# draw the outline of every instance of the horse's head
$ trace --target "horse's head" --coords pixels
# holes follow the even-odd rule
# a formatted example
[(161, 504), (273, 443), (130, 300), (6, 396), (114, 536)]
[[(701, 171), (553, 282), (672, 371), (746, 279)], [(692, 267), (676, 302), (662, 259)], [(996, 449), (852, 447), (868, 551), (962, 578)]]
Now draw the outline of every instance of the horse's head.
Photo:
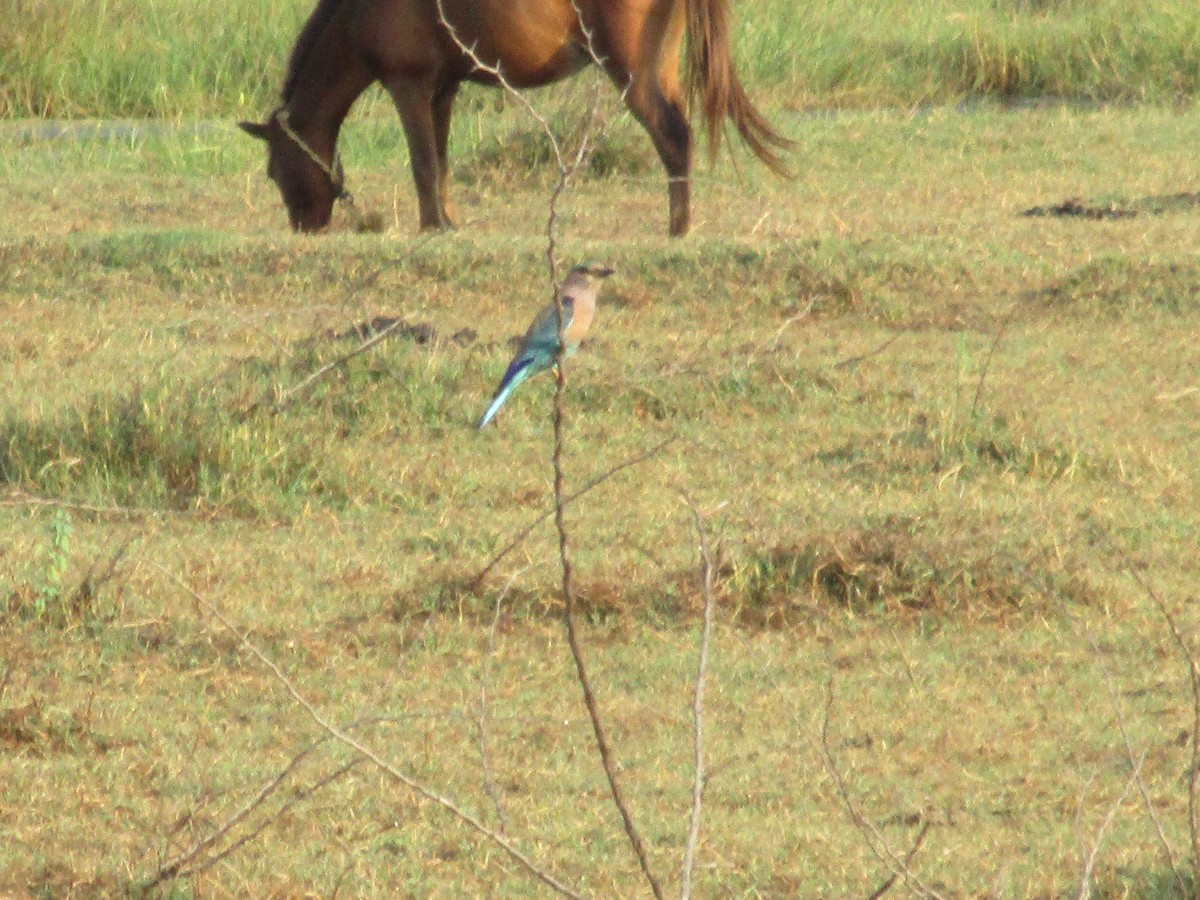
[(321, 230), (328, 224), (335, 200), (343, 194), (341, 166), (335, 154), (332, 163), (328, 162), (309, 144), (303, 140), (288, 121), (286, 110), (279, 109), (261, 123), (242, 121), (238, 126), (250, 135), (266, 142), (268, 147), (268, 176), (279, 187), (293, 230), (309, 232)]

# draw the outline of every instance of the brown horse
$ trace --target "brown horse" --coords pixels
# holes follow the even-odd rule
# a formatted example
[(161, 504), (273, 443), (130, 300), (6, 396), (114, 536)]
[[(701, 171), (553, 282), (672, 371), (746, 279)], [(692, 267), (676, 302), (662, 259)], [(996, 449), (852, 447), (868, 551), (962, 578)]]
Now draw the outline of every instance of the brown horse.
[[(775, 131), (747, 97), (731, 62), (727, 0), (440, 0), (403, 0), (320, 0), (293, 47), (279, 108), (262, 123), (240, 122), (242, 129), (268, 143), (268, 174), (279, 186), (294, 230), (313, 231), (328, 225), (334, 201), (345, 194), (336, 147), (340, 127), (357, 97), (378, 80), (394, 99), (407, 137), (422, 229), (453, 227), (447, 148), (452, 105), (461, 81), (499, 84), (461, 49), (465, 45), (516, 89), (541, 86), (575, 73), (599, 57), (609, 77), (624, 91), (628, 108), (647, 130), (669, 176), (670, 235), (684, 235), (689, 228), (689, 179), (692, 138), (684, 102), (700, 97), (712, 154), (719, 148), (723, 121), (728, 118), (751, 150), (775, 172), (785, 172), (780, 155), (792, 143)], [(685, 33), (688, 39), (683, 96), (678, 72)]]

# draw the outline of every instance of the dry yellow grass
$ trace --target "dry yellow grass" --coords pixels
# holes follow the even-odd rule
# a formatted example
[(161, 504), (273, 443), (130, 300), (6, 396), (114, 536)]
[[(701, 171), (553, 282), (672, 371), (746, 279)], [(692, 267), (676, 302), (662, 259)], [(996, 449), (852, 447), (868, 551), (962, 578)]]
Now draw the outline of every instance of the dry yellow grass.
[[(1196, 109), (1048, 109), (794, 118), (800, 178), (784, 185), (751, 168), (706, 172), (697, 190), (697, 232), (681, 243), (662, 238), (666, 198), (655, 169), (585, 181), (565, 199), (564, 257), (605, 259), (617, 267), (593, 337), (569, 366), (568, 488), (673, 435), (663, 453), (608, 480), (570, 510), (590, 657), (636, 816), (664, 880), (677, 878), (690, 795), (689, 694), (699, 605), (692, 521), (676, 490), (694, 495), (723, 551), (708, 710), (710, 776), (697, 880), (698, 895), (866, 896), (888, 875), (849, 818), (815, 747), (828, 679), (835, 683), (831, 748), (864, 812), (899, 853), (931, 822), (913, 870), (946, 896), (1057, 896), (1077, 893), (1084, 861), (1117, 798), (1094, 880), (1103, 896), (1173, 896), (1162, 852), (1136, 790), (1103, 672), (1110, 671), (1140, 769), (1178, 861), (1186, 866), (1190, 696), (1184, 664), (1152, 602), (1124, 570), (1131, 564), (1172, 607), (1195, 644), (1200, 287), (1190, 206), (1115, 220), (1028, 218), (1021, 211), (1076, 196), (1100, 205), (1185, 192), (1200, 128)], [(516, 335), (547, 294), (540, 236), (546, 172), (491, 178), (464, 150), (460, 232), (417, 238), (409, 177), (386, 124), (366, 117), (347, 132), (350, 186), (392, 224), (383, 235), (292, 236), (256, 155), (230, 130), (131, 141), (4, 145), (7, 216), (0, 226), (3, 504), (0, 515), (0, 893), (80, 897), (129, 891), (231, 814), (320, 733), (270, 678), (158, 566), (225, 610), (336, 723), (363, 722), (360, 733), (401, 767), (498, 825), (479, 755), (480, 687), (486, 683), (489, 768), (514, 840), (585, 894), (629, 897), (640, 883), (600, 776), (557, 617), (554, 533), (541, 527), (474, 593), (461, 586), (550, 502), (549, 380), (529, 383), (486, 433), (470, 430)], [(178, 895), (523, 896), (538, 889), (495, 848), (363, 764), (274, 819), (286, 799), (351, 758), (324, 742), (232, 839), (268, 818), (268, 828), (211, 870), (163, 889)], [(277, 416), (250, 409), (355, 344), (336, 335), (381, 315), (429, 325), (437, 339), (395, 338), (348, 364)]]

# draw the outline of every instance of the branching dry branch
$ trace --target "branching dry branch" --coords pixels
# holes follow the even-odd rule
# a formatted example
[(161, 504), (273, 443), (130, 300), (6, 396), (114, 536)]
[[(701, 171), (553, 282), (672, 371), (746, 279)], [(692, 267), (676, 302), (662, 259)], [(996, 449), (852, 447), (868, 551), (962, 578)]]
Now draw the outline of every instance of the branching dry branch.
[(381, 770), (425, 799), (439, 806), (465, 825), (497, 845), (532, 876), (560, 894), (574, 898), (581, 898), (580, 894), (563, 883), (535, 863), (506, 837), (489, 828), (475, 816), (465, 811), (453, 801), (425, 786), (385, 759), (362, 741), (332, 723), (305, 697), (277, 664), (267, 656), (211, 602), (184, 582), (175, 574), (156, 563), (150, 563), (184, 592), (202, 609), (214, 618), (253, 656), (270, 671), (290, 696), (324, 732), (369, 760)]
[(591, 722), (597, 750), (608, 782), (613, 802), (619, 813), (627, 836), (647, 883), (657, 900), (663, 900), (662, 889), (649, 863), (648, 855), (620, 786), (616, 766), (590, 680), (578, 635), (569, 546), (570, 538), (565, 522), (566, 497), (562, 461), (564, 444), (565, 400), (564, 332), (567, 325), (561, 295), (557, 289), (555, 245), (555, 229), (558, 200), (571, 177), (586, 156), (586, 134), (571, 169), (560, 168), (559, 178), (551, 197), (547, 228), (547, 258), (558, 321), (559, 341), (553, 414), (554, 446), (552, 460), (554, 476), (555, 524), (558, 532), (564, 619), (569, 644), (582, 694)]
[(1200, 668), (1196, 656), (1181, 630), (1175, 617), (1165, 602), (1139, 573), (1133, 563), (1120, 548), (1116, 548), (1125, 560), (1127, 572), (1147, 595), (1163, 617), (1188, 669), (1193, 703), (1193, 720), (1190, 738), (1191, 754), (1189, 766), (1188, 822), (1192, 853), (1192, 872), (1194, 889), (1200, 890), (1200, 820), (1198, 816), (1198, 806), (1200, 791)]
[(309, 786), (297, 792), (271, 816), (219, 852), (197, 862), (202, 855), (221, 841), (249, 816), (263, 805), (308, 755), (331, 738), (326, 736), (305, 748), (260, 788), (258, 792), (222, 823), (183, 852), (161, 866), (156, 874), (145, 886), (147, 890), (172, 879), (194, 876), (212, 867), (261, 834), (269, 825), (278, 820), (300, 802), (345, 775), (365, 758), (360, 756), (354, 758)]
[(1133, 781), (1137, 787), (1153, 826), (1169, 870), (1174, 875), (1180, 890), (1180, 896), (1186, 896), (1187, 891), (1180, 873), (1177, 868), (1173, 852), (1141, 772), (1145, 751), (1139, 758), (1135, 754), (1114, 678), (1105, 660), (1103, 651), (1095, 634), (1086, 621), (1081, 621), (1082, 626), (1104, 680), (1122, 739), (1127, 759), (1133, 772)]
[[(828, 732), (834, 699), (834, 681), (831, 673), (827, 685), (826, 700), (819, 737), (819, 745), (825, 765), (852, 820), (876, 858), (892, 873), (880, 890), (885, 892), (898, 880), (903, 879), (918, 895), (935, 900), (943, 900), (942, 895), (925, 885), (911, 869), (910, 863), (916, 852), (924, 841), (926, 828), (922, 829), (910, 850), (902, 858), (893, 851), (876, 826), (867, 819), (855, 801), (833, 755), (829, 742)], [(882, 896), (879, 890), (872, 896)]]
[[(556, 232), (559, 200), (586, 160), (595, 134), (600, 105), (599, 91), (595, 94), (589, 108), (588, 120), (573, 154), (565, 153), (548, 122), (524, 95), (509, 82), (497, 65), (482, 61), (474, 47), (464, 44), (446, 15), (442, 0), (436, 0), (440, 22), (462, 52), (470, 58), (478, 70), (488, 74), (524, 107), (538, 123), (550, 142), (558, 170), (558, 178), (548, 200), (548, 211), (545, 231), (547, 271), (552, 299), (556, 308), (559, 339), (553, 414), (554, 444), (552, 460), (554, 476), (554, 516), (559, 538), (559, 552), (565, 629), (585, 704), (592, 724), (597, 750), (628, 839), (648, 884), (656, 898), (662, 899), (662, 890), (649, 864), (649, 859), (620, 787), (616, 767), (587, 669), (576, 626), (569, 532), (565, 523), (566, 496), (562, 460), (564, 441), (565, 397), (564, 334), (566, 322), (559, 283)], [(590, 57), (601, 68), (603, 63), (591, 40), (591, 34), (575, 6)]]
[[(317, 368), (295, 384), (284, 390), (271, 403), (265, 399), (257, 401), (243, 411), (243, 415), (248, 416), (264, 406), (268, 406), (272, 414), (276, 414), (286, 409), (305, 391), (330, 372), (340, 367), (390, 337), (408, 324), (403, 318), (397, 318), (394, 322), (375, 333), (350, 351)], [(374, 270), (352, 287), (348, 293), (349, 298), (374, 284), (378, 279), (380, 274), (379, 270)]]
[[(917, 836), (902, 861), (905, 868), (909, 866), (916, 854), (920, 849), (932, 825), (929, 820), (925, 820)], [(869, 897), (869, 900), (878, 900), (886, 894), (895, 884), (899, 877), (899, 872), (892, 872)]]
[[(579, 490), (563, 498), (563, 507), (568, 506), (625, 469), (631, 468), (656, 456), (678, 438), (673, 436), (664, 440), (647, 450), (611, 467), (588, 481)], [(478, 589), (497, 564), (516, 548), (540, 525), (555, 515), (555, 509), (551, 509), (537, 517), (515, 535), (505, 547), (490, 560), (470, 582), (472, 589)]]

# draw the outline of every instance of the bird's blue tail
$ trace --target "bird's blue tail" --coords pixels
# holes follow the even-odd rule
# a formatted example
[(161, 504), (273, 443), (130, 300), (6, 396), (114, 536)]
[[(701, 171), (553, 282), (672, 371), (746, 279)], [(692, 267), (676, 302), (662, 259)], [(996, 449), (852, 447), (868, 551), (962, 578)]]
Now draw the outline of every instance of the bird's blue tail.
[(529, 357), (513, 360), (501, 381), (490, 404), (478, 422), (476, 428), (483, 429), (491, 420), (510, 395), (531, 373), (530, 367), (533, 360)]

